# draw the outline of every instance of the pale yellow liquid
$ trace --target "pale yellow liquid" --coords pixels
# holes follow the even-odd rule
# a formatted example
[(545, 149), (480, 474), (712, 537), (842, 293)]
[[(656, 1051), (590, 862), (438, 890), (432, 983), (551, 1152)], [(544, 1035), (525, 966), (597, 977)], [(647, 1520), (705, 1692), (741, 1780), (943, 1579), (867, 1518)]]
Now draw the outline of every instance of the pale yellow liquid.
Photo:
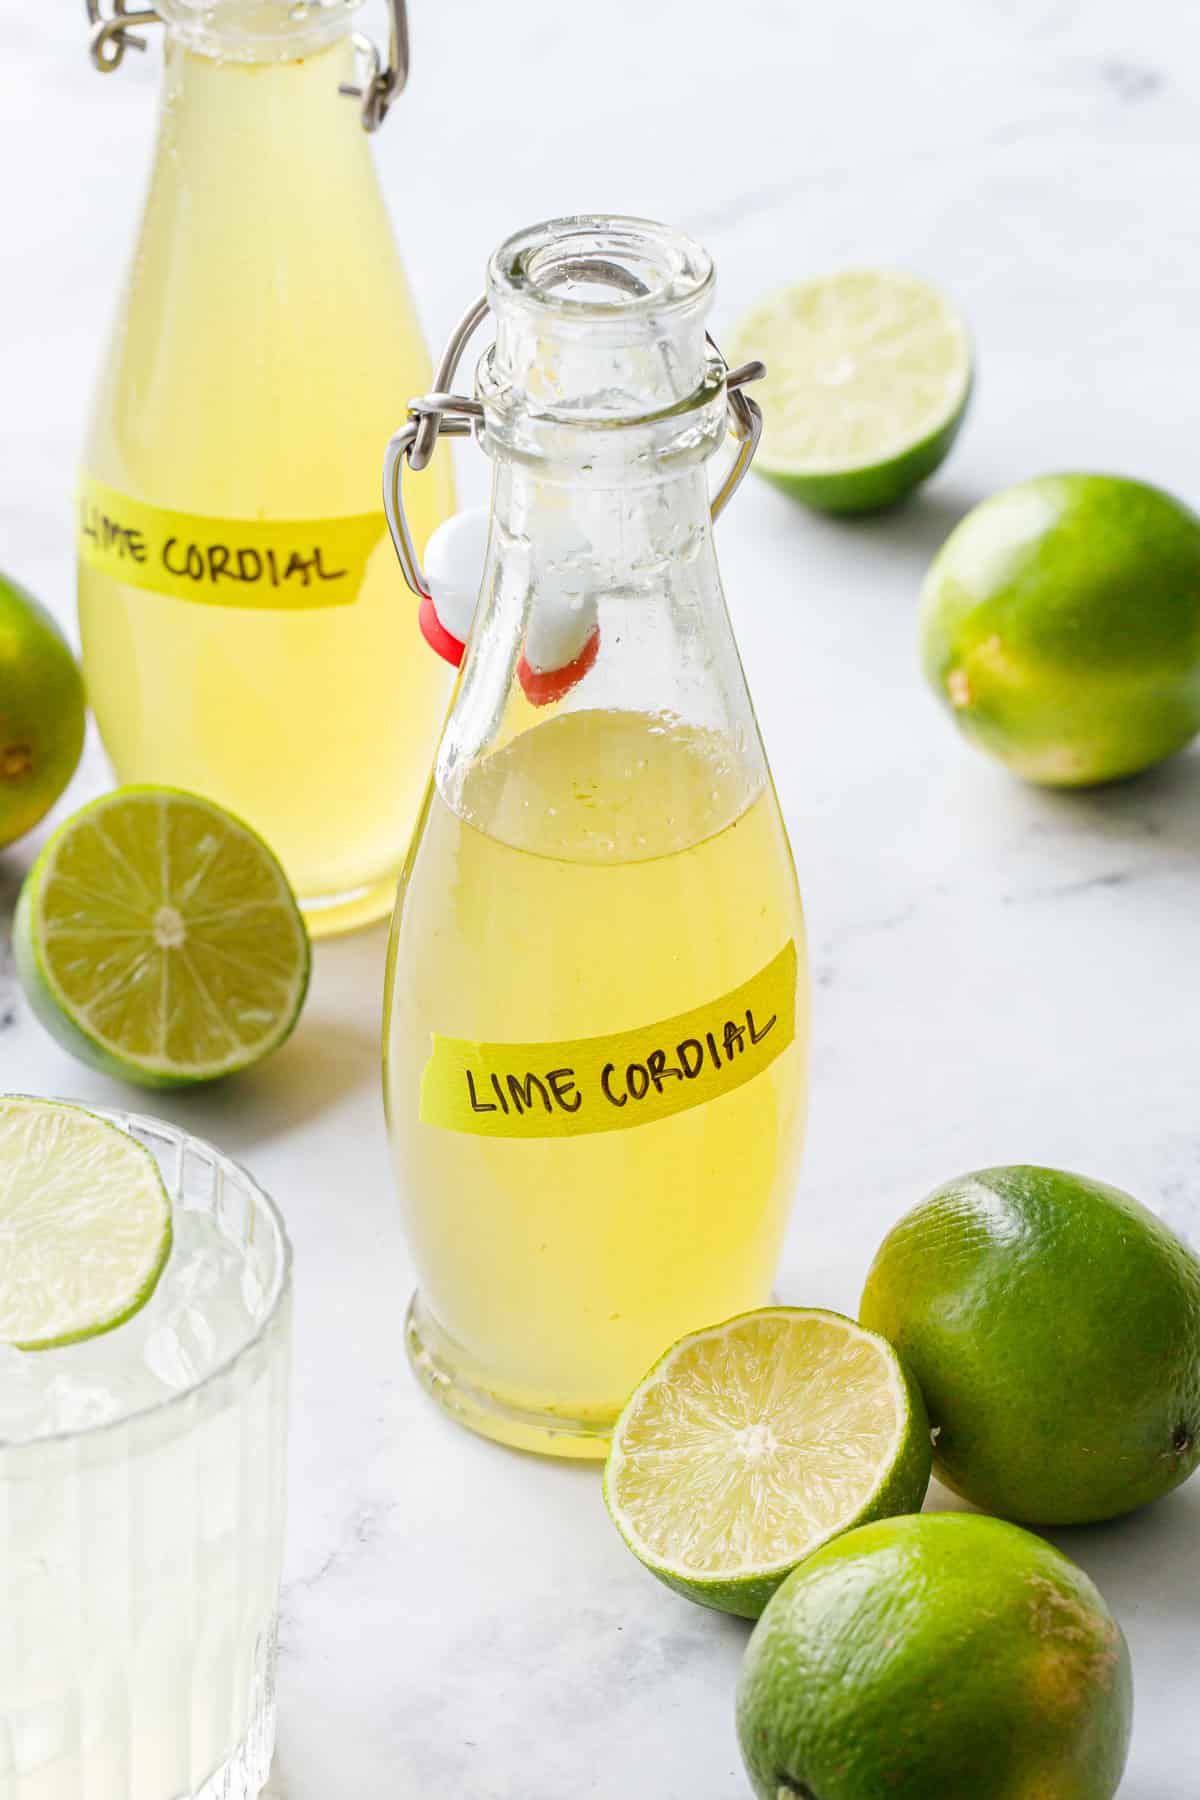
[[(379, 510), (382, 453), (411, 396), (429, 388), (430, 370), (354, 103), (336, 92), (352, 68), (348, 41), (298, 63), (224, 63), (171, 46), (163, 125), (143, 232), (96, 405), (84, 468), (114, 489), (161, 507), (224, 519), (327, 518)], [(447, 669), (420, 639), (415, 607), (384, 531), (355, 604), (310, 610), (251, 610), (183, 601), (126, 586), (81, 566), (79, 616), (90, 699), (118, 778), (178, 784), (216, 799), (253, 824), (278, 852), (301, 899), (314, 906), (351, 895), (342, 908), (309, 914), (317, 931), (385, 912), (424, 785), (450, 682)], [(430, 469), (406, 483), (406, 501), (419, 545), (453, 505), (448, 450), (440, 449)]]
[[(473, 768), (456, 809), (432, 792), (398, 902), (389, 969), (384, 1079), (398, 1185), (438, 1356), (460, 1387), (488, 1397), (480, 1404), (448, 1398), (473, 1425), (510, 1442), (583, 1454), (602, 1451), (604, 1431), (633, 1385), (677, 1336), (768, 1300), (797, 1172), (805, 1105), (807, 997), (803, 927), (790, 853), (769, 781), (749, 777), (717, 736), (622, 712), (585, 711), (537, 725)], [(434, 1032), (477, 1041), (552, 1041), (610, 1034), (668, 1018), (718, 998), (762, 969), (792, 938), (799, 960), (796, 1042), (747, 1085), (703, 1105), (633, 1129), (553, 1139), (492, 1139), (432, 1127), (418, 1119), (420, 1077)], [(527, 1421), (541, 1415), (564, 1436), (542, 1443)]]

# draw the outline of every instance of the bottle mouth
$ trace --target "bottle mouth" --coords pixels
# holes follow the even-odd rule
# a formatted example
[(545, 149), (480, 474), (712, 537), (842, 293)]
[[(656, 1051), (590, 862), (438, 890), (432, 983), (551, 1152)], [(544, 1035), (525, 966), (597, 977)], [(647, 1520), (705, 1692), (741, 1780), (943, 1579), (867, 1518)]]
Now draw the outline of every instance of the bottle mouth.
[(537, 224), (508, 238), (490, 259), (486, 289), (496, 325), (495, 345), (480, 365), (477, 381), (491, 433), (499, 445), (508, 420), (513, 444), (540, 419), (581, 429), (663, 421), (663, 429), (680, 429), (677, 415), (704, 407), (712, 399), (710, 357), (703, 326), (716, 284), (712, 259), (702, 247), (683, 234), (654, 221), (616, 215), (580, 215)]
[(545, 222), (513, 234), (493, 254), (488, 269), (488, 296), (497, 310), (516, 303), (595, 325), (633, 321), (706, 304), (715, 282), (711, 256), (691, 238), (655, 221), (620, 215), (579, 215)]
[(362, 0), (159, 0), (157, 8), (175, 38), (196, 52), (238, 61), (259, 62), (297, 60), (327, 46), (345, 35)]

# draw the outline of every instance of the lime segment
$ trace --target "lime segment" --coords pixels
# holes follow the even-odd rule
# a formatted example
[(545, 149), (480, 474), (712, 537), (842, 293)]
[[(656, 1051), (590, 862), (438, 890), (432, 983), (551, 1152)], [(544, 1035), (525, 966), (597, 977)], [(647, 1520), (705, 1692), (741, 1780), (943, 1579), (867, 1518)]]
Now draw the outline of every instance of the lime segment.
[(75, 1106), (16, 1096), (0, 1096), (0, 1342), (26, 1351), (52, 1348), (107, 1331), (137, 1312), (151, 1296), (169, 1254), (172, 1240), (170, 1201), (154, 1158), (127, 1133)]
[(833, 1312), (772, 1307), (679, 1340), (634, 1392), (615, 1428), (605, 1476), (605, 1495), (613, 1520), (636, 1556), (664, 1582), (703, 1604), (755, 1618), (791, 1569), (821, 1543), (863, 1521), (920, 1508), (928, 1482), (932, 1452), (922, 1398), (887, 1342)]
[(764, 431), (754, 467), (804, 504), (833, 513), (861, 513), (895, 503), (933, 473), (947, 454), (965, 414), (972, 381), (971, 347), (965, 323), (933, 288), (909, 275), (854, 270), (806, 281), (770, 295), (740, 321), (731, 341), (731, 360), (763, 359), (767, 367), (766, 379), (755, 391), (764, 412)]
[(137, 787), (118, 790), (74, 815), (46, 845), (21, 894), (14, 937), (18, 966), (29, 1000), (47, 1028), (80, 1058), (124, 1079), (150, 1086), (167, 1086), (209, 1079), (252, 1065), (286, 1038), (299, 1015), (309, 979), (310, 953), (306, 931), (286, 878), (271, 851), (250, 829), (210, 802), (176, 790)]

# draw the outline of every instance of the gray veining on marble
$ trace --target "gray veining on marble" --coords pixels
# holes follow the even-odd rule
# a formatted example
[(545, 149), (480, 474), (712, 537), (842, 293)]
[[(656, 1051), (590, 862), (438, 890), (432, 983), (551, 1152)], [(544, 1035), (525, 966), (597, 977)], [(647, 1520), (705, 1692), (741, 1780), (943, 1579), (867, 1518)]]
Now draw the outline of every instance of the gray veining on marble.
[[(557, 212), (608, 206), (674, 219), (709, 242), (722, 275), (716, 333), (768, 286), (847, 263), (891, 264), (929, 274), (960, 302), (976, 331), (981, 373), (973, 413), (950, 465), (906, 512), (855, 524), (812, 519), (760, 484), (747, 483), (719, 532), (729, 599), (793, 837), (810, 923), (816, 983), (813, 1124), (780, 1290), (784, 1298), (853, 1308), (870, 1250), (891, 1220), (935, 1183), (972, 1166), (1023, 1159), (1079, 1168), (1127, 1187), (1200, 1234), (1200, 753), (1114, 790), (1075, 796), (1026, 790), (961, 744), (922, 688), (914, 659), (914, 601), (927, 561), (959, 516), (996, 487), (1044, 469), (1089, 466), (1133, 473), (1200, 497), (1195, 368), (1200, 21), (1180, 0), (912, 0), (907, 4), (611, 0), (602, 10), (547, 0), (413, 0), (414, 83), (378, 140), (380, 163), (429, 331), (439, 339), (479, 287), (485, 253), (512, 226)], [(285, 1206), (297, 1246), (297, 1361), (276, 1800), (735, 1800), (744, 1790), (732, 1726), (732, 1689), (745, 1628), (691, 1609), (640, 1572), (607, 1525), (594, 1473), (502, 1453), (455, 1430), (414, 1390), (400, 1352), (409, 1270), (390, 1192), (377, 1083), (378, 1016), (384, 935), (380, 930), (320, 948), (303, 1027), (273, 1061), (229, 1087), (147, 1102), (248, 1161)], [(0, 134), (6, 265), (0, 295), (0, 560), (71, 620), (70, 485), (92, 374), (150, 156), (156, 55), (101, 81), (83, 58), (82, 5), (0, 8)], [(1200, 1482), (1132, 1522), (1058, 1537), (1098, 1579), (1130, 1634), (1137, 1677), (1137, 1729), (1123, 1800), (1192, 1800), (1200, 1597)], [(0, 925), (0, 1084), (123, 1104), (128, 1095), (59, 1054), (15, 999)], [(34, 845), (0, 854), (5, 911)], [(68, 803), (99, 790), (104, 765), (93, 747)], [(479, 462), (463, 461), (465, 497), (485, 491)]]

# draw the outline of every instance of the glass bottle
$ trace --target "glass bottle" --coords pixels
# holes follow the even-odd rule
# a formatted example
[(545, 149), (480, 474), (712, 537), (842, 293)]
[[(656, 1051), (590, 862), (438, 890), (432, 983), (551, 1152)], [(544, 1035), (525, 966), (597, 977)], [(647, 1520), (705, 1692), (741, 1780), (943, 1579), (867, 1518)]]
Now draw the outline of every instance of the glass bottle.
[(701, 247), (659, 225), (621, 218), (578, 218), (541, 225), (506, 241), (488, 266), (496, 345), (478, 366), (479, 438), (494, 464), (490, 536), (474, 629), (396, 901), (385, 1000), (385, 1095), (396, 1178), (421, 1287), (408, 1314), (408, 1348), (419, 1375), (449, 1410), (478, 1431), (514, 1445), (566, 1455), (600, 1456), (616, 1412), (633, 1385), (678, 1335), (768, 1301), (793, 1194), (806, 1106), (807, 974), (802, 918), (792, 859), (727, 615), (713, 544), (706, 463), (727, 436), (726, 367), (705, 340), (714, 268)]
[[(173, 784), (210, 796), (253, 824), (281, 857), (315, 934), (342, 929), (388, 912), (450, 682), (418, 644), (379, 501), (378, 448), (408, 394), (428, 388), (430, 369), (357, 106), (345, 94), (357, 71), (352, 0), (158, 0), (166, 31), (164, 84), (157, 150), (138, 243), (95, 399), (78, 494), (79, 604), (85, 671), (92, 705), (118, 779)], [(444, 450), (416, 502), (415, 531), (421, 541), (453, 505), (449, 452)], [(122, 28), (109, 20), (106, 43), (120, 51)]]

